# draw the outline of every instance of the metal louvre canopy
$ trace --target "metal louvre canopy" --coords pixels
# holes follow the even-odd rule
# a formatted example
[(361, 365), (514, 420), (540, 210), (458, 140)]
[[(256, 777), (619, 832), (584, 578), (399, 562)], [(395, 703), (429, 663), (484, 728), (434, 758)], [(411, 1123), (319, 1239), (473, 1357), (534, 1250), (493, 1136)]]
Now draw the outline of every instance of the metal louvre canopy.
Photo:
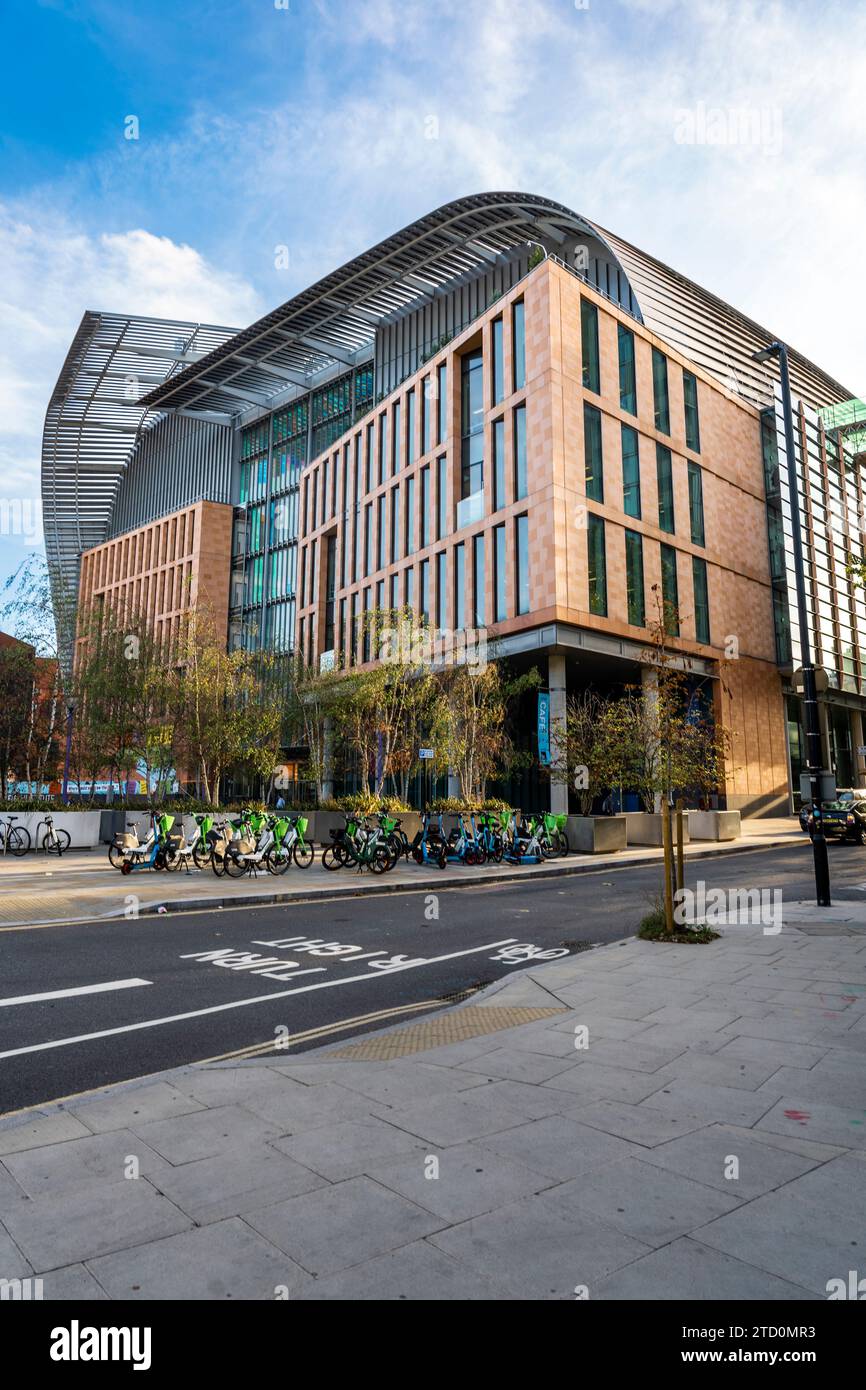
[(150, 406), (226, 412), (236, 417), (252, 407), (266, 407), (295, 388), (299, 392), (311, 389), (318, 374), (340, 364), (350, 366), (372, 355), (377, 327), (504, 260), (519, 247), (534, 242), (563, 257), (578, 242), (602, 242), (605, 252), (616, 262), (616, 255), (587, 220), (565, 207), (538, 196), (519, 193), (488, 193), (456, 200), (428, 214), (357, 257), (250, 326), (144, 398)]
[(237, 329), (145, 317), (87, 311), (82, 319), (63, 366), (46, 413), (42, 449), (42, 498), (46, 550), (55, 597), (72, 598), (77, 591), (80, 553), (104, 540), (119, 483), (141, 433), (160, 417), (149, 413), (142, 395), (188, 363), (235, 335)]

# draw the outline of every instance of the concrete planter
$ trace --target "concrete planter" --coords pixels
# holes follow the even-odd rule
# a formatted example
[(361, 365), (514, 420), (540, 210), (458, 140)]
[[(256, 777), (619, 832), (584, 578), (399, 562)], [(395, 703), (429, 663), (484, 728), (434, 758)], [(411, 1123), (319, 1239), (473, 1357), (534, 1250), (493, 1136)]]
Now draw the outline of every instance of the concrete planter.
[(695, 840), (728, 841), (739, 838), (741, 834), (741, 819), (739, 811), (725, 810), (723, 811), (690, 811), (689, 816), (689, 829), (691, 838)]
[[(97, 811), (73, 811), (61, 812), (55, 811), (51, 813), (56, 831), (65, 830), (70, 834), (70, 849), (87, 849), (96, 847), (100, 841), (100, 823), (101, 813)], [(45, 811), (13, 813), (16, 817), (15, 824), (27, 829), (30, 835), (33, 849), (37, 849), (45, 833)]]
[(578, 853), (598, 853), (613, 852), (625, 849), (627, 845), (626, 815), (604, 816), (589, 816), (569, 815), (566, 830), (571, 851)]
[[(663, 844), (662, 823), (662, 815), (648, 812), (626, 812), (624, 817), (626, 822), (627, 842), (629, 846), (650, 846), (659, 847)], [(683, 812), (683, 843), (689, 843), (690, 836), (689, 829), (691, 812)], [(676, 844), (676, 815), (672, 812), (671, 823), (673, 844)]]

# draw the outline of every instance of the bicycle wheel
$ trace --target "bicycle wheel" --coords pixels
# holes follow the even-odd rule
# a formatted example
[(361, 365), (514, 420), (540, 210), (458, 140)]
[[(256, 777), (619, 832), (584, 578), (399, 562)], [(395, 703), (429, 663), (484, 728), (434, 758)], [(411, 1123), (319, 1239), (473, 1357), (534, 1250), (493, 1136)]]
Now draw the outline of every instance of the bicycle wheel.
[(121, 869), (124, 862), (124, 855), (122, 850), (119, 846), (112, 844), (108, 850), (108, 855), (111, 866), (116, 869)]
[(566, 833), (560, 830), (557, 834), (559, 845), (559, 854), (564, 857), (570, 853), (570, 844)]
[(248, 871), (248, 865), (246, 861), (235, 855), (228, 854), (225, 858), (225, 871), (227, 875), (233, 878), (239, 878), (245, 875)]
[(292, 852), (295, 864), (300, 868), (308, 868), (312, 863), (315, 857), (315, 850), (313, 845), (296, 839)]
[(289, 868), (291, 860), (290, 854), (286, 851), (279, 849), (273, 845), (267, 852), (265, 859), (265, 863), (269, 872), (275, 875), (282, 875)]
[(7, 834), (7, 849), (17, 856), (21, 856), (27, 853), (31, 846), (31, 841), (29, 833), (24, 827), (9, 827)]
[(56, 852), (60, 855), (68, 851), (71, 845), (71, 838), (69, 832), (61, 829), (55, 831), (55, 838), (57, 842)]
[(476, 862), (480, 867), (487, 863), (488, 857), (487, 851), (483, 843), (479, 843), (475, 846), (476, 858)]
[(210, 863), (212, 855), (211, 847), (202, 841), (198, 841), (194, 847), (192, 853), (193, 860), (197, 868), (203, 870)]
[(321, 863), (326, 870), (333, 871), (341, 869), (345, 863), (344, 859), (336, 845), (330, 844), (323, 850)]
[(381, 875), (393, 867), (393, 859), (384, 843), (378, 843), (373, 850), (372, 856), (368, 862), (368, 866), (371, 871)]

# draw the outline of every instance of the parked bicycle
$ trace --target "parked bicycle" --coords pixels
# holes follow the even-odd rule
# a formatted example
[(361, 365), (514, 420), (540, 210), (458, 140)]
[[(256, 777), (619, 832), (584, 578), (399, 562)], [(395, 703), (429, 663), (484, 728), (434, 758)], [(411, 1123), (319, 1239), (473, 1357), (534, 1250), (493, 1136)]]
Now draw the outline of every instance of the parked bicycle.
[(31, 846), (31, 836), (25, 827), (13, 825), (17, 817), (10, 814), (6, 823), (0, 821), (0, 844), (3, 854), (11, 853), (17, 856), (22, 856), (28, 852)]
[[(37, 825), (37, 842), (42, 850), (46, 853), (56, 853), (59, 857), (70, 848), (71, 840), (70, 834), (64, 829), (55, 828), (52, 815), (47, 812), (44, 820)], [(40, 842), (39, 835), (39, 830), (44, 824), (45, 830)]]

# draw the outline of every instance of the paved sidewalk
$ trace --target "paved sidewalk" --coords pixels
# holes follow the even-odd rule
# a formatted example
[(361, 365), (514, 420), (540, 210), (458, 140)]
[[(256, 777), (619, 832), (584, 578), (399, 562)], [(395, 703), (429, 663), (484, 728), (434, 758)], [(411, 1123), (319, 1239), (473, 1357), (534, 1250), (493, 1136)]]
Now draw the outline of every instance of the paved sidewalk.
[[(108, 866), (105, 848), (68, 853), (60, 861), (33, 854), (22, 859), (0, 861), (0, 925), (11, 926), (130, 916), (130, 897), (138, 915), (160, 911), (287, 901), (302, 898), (339, 897), (352, 894), (388, 892), (407, 888), (438, 889), (464, 881), (508, 881), (533, 876), (559, 876), (661, 860), (659, 848), (633, 848), (613, 854), (572, 855), (537, 866), (486, 865), (482, 869), (450, 864), (445, 870), (402, 863), (384, 877), (347, 871), (329, 872), (321, 866), (319, 849), (313, 866), (301, 871), (294, 865), (280, 878), (265, 872), (238, 880), (219, 879), (209, 870), (171, 873), (144, 871), (125, 876)], [(741, 839), (723, 843), (696, 841), (684, 848), (688, 859), (803, 842), (803, 837), (796, 819), (744, 821)]]
[(629, 939), (510, 977), (457, 1009), (314, 1053), (182, 1069), (0, 1121), (0, 1278), (42, 1276), (46, 1299), (575, 1299), (812, 1300), (826, 1298), (828, 1281), (866, 1274), (866, 911), (845, 907), (826, 919), (806, 908), (777, 935), (735, 925), (710, 947), (656, 945)]

